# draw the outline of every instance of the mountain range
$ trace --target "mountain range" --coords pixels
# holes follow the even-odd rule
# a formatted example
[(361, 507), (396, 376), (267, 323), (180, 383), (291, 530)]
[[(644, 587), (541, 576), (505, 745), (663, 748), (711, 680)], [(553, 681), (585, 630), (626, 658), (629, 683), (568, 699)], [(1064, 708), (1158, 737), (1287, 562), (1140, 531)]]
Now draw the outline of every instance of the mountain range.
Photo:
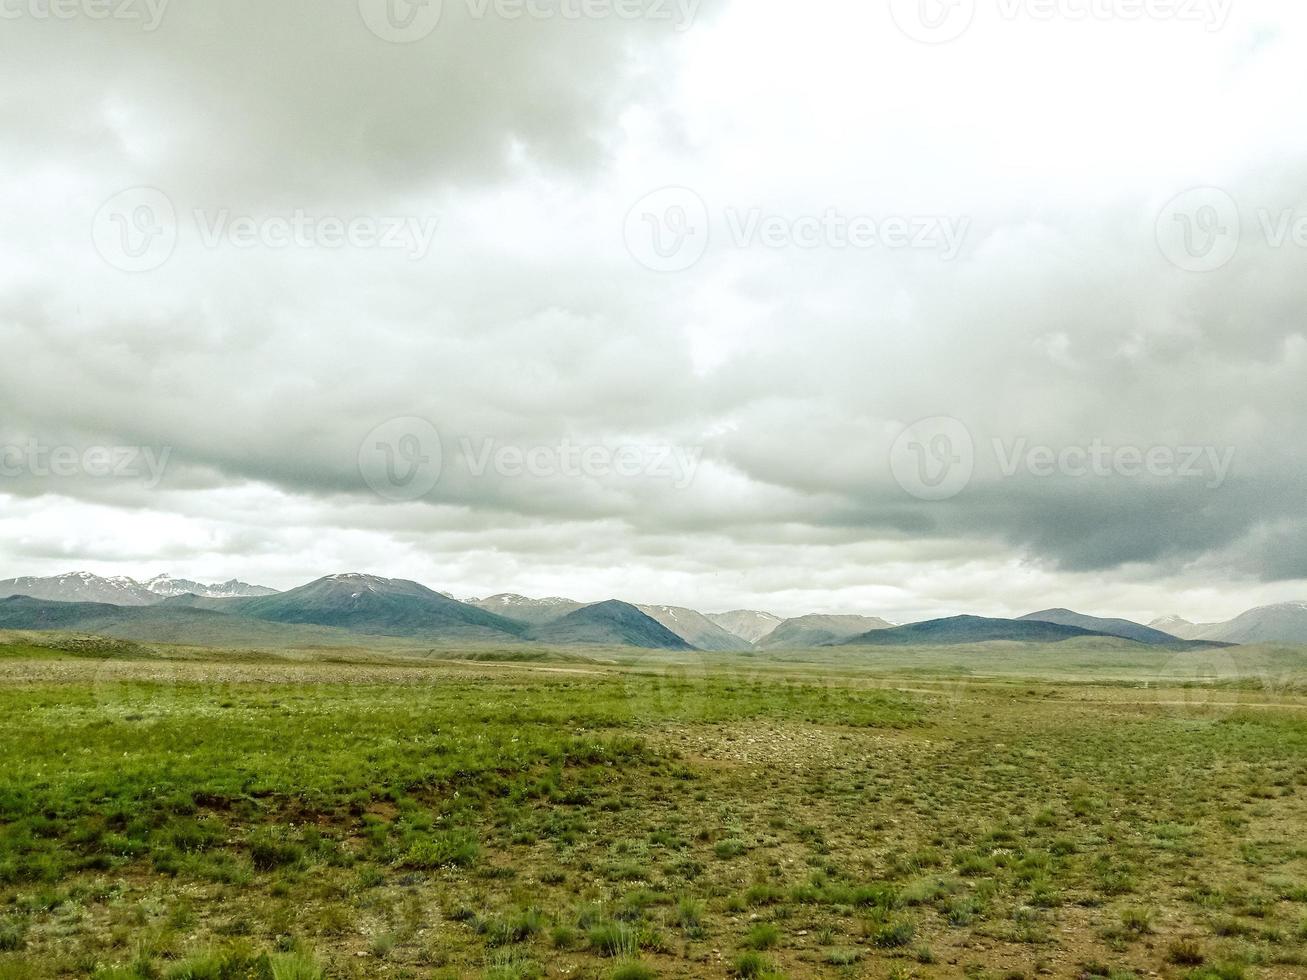
[(161, 574), (143, 583), (125, 576), (103, 577), (84, 572), (74, 572), (45, 578), (26, 577), (0, 580), (0, 597), (19, 595), (55, 601), (105, 603), (136, 606), (152, 605), (167, 598), (188, 594), (209, 598), (225, 598), (275, 594), (276, 590), (233, 580), (224, 583), (209, 585)]
[(198, 645), (362, 645), (380, 638), (405, 646), (475, 643), (585, 645), (742, 654), (842, 646), (952, 645), (999, 642), (1044, 643), (1091, 638), (1178, 650), (1244, 643), (1307, 644), (1307, 603), (1289, 603), (1252, 610), (1225, 624), (1196, 624), (1171, 616), (1147, 626), (1129, 620), (1094, 617), (1059, 607), (1013, 619), (959, 616), (900, 626), (873, 616), (820, 614), (784, 619), (763, 611), (741, 610), (710, 614), (679, 606), (639, 605), (616, 600), (589, 604), (561, 597), (534, 599), (509, 592), (464, 602), (415, 582), (356, 573), (330, 575), (284, 593), (235, 580), (212, 585), (161, 575), (144, 582), (81, 572), (45, 578), (16, 578), (0, 581), (0, 628), (19, 630), (74, 630), (121, 638)]
[(1272, 643), (1307, 644), (1307, 602), (1289, 602), (1257, 608), (1244, 613), (1227, 622), (1196, 624), (1173, 615), (1153, 622), (1151, 626), (1185, 639), (1214, 641), (1241, 644)]

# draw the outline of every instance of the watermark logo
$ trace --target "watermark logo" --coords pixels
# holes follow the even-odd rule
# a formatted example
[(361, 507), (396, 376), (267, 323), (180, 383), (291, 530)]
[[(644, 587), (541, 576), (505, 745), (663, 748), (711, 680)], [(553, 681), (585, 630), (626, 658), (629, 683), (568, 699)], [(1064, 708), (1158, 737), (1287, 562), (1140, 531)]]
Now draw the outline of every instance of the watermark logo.
[(937, 502), (951, 499), (962, 493), (970, 483), (975, 468), (975, 443), (969, 428), (956, 418), (940, 416), (921, 420), (905, 428), (892, 445), (890, 456), (891, 473), (899, 486), (912, 496), (924, 501)]
[(1236, 447), (1196, 446), (1112, 446), (1097, 438), (1088, 444), (1057, 447), (1030, 444), (1025, 438), (1005, 442), (995, 438), (993, 446), (1000, 474), (1007, 479), (1023, 473), (1034, 478), (1066, 477), (1109, 477), (1169, 479), (1204, 479), (1208, 489), (1216, 490), (1223, 486), (1230, 474), (1236, 457)]
[(708, 208), (702, 197), (692, 190), (682, 187), (667, 187), (648, 194), (634, 205), (627, 214), (624, 229), (624, 239), (629, 253), (643, 266), (655, 272), (679, 272), (691, 268), (703, 257), (709, 245), (710, 233)]
[(438, 431), (429, 421), (416, 417), (399, 417), (382, 424), (370, 432), (361, 445), (358, 457), (359, 472), (367, 485), (382, 498), (397, 502), (410, 502), (423, 498), (435, 488), (440, 479), (443, 463), (442, 443)]
[(828, 207), (823, 213), (792, 216), (765, 213), (760, 207), (745, 211), (731, 207), (725, 212), (732, 245), (740, 249), (760, 246), (776, 249), (795, 248), (799, 249), (862, 250), (880, 248), (892, 250), (914, 249), (938, 252), (945, 261), (953, 261), (961, 251), (970, 228), (970, 218), (944, 215), (893, 215), (881, 219), (868, 215), (847, 215)]
[(1177, 267), (1190, 272), (1210, 272), (1224, 267), (1234, 259), (1240, 247), (1242, 224), (1239, 206), (1232, 196), (1221, 188), (1199, 187), (1180, 193), (1166, 205), (1158, 216), (1156, 226), (1157, 241), (1162, 254)]
[(175, 208), (169, 196), (157, 188), (141, 186), (122, 191), (105, 202), (97, 212), (92, 222), (92, 236), (96, 250), (107, 263), (123, 272), (136, 273), (152, 271), (161, 267), (172, 257), (177, 244), (178, 226)]
[(358, 8), (364, 24), (378, 39), (395, 44), (411, 44), (422, 40), (430, 35), (439, 25), (443, 11), (443, 0), (358, 0)]
[[(1098, 437), (1087, 443), (1057, 446), (1033, 443), (1025, 438), (1004, 440), (995, 437), (987, 447), (1000, 478), (1106, 478), (1167, 480), (1201, 480), (1208, 491), (1223, 488), (1234, 469), (1237, 448), (1211, 445), (1113, 445)], [(912, 496), (925, 501), (944, 501), (960, 495), (972, 481), (980, 452), (967, 426), (955, 418), (939, 417), (923, 420), (903, 430), (891, 449), (890, 468), (896, 482)]]
[(421, 260), (429, 253), (439, 227), (439, 217), (357, 215), (347, 218), (331, 215), (315, 215), (298, 208), (289, 214), (258, 217), (250, 215), (235, 215), (228, 209), (213, 211), (196, 210), (194, 216), (202, 244), (207, 248), (217, 248), (225, 244), (238, 249), (266, 248), (273, 251), (295, 248), (335, 250), (346, 248), (402, 251), (413, 261)]
[(555, 443), (511, 444), (492, 438), (460, 438), (447, 457), (435, 426), (423, 418), (406, 417), (389, 420), (369, 433), (359, 448), (358, 469), (366, 484), (383, 499), (405, 502), (421, 499), (434, 490), (448, 466), (456, 465), (475, 481), (492, 475), (501, 479), (580, 480), (603, 481), (617, 479), (661, 481), (680, 491), (693, 484), (704, 452), (703, 448), (661, 444), (584, 444), (565, 438)]
[(531, 477), (541, 479), (561, 478), (602, 480), (611, 478), (665, 480), (678, 490), (686, 489), (692, 484), (703, 455), (703, 447), (624, 445), (616, 447), (578, 444), (566, 439), (556, 444), (541, 444), (528, 447), (502, 444), (493, 439), (472, 440), (465, 438), (459, 442), (469, 473), (477, 479), (491, 472), (503, 478)]
[(67, 21), (77, 19), (100, 21), (110, 20), (140, 24), (143, 33), (154, 33), (161, 24), (171, 0), (0, 0), (0, 20)]
[(809, 250), (918, 250), (934, 252), (947, 262), (957, 259), (969, 235), (971, 223), (969, 217), (935, 214), (889, 215), (849, 214), (831, 206), (819, 212), (781, 214), (758, 207), (726, 207), (719, 212), (711, 210), (699, 194), (685, 187), (667, 187), (643, 197), (627, 214), (623, 233), (629, 253), (643, 266), (657, 272), (682, 272), (701, 261), (713, 236), (714, 217), (719, 220), (726, 246), (742, 250), (755, 248)]
[(676, 32), (684, 32), (693, 25), (701, 0), (467, 0), (469, 14), (474, 19), (487, 19), (491, 17), (513, 21), (526, 19), (537, 21), (593, 21), (608, 20), (661, 22), (670, 23)]
[(171, 198), (158, 188), (140, 187), (118, 193), (101, 207), (92, 221), (92, 236), (97, 251), (114, 269), (135, 273), (155, 271), (174, 257), (182, 231), (193, 232), (201, 247), (212, 250), (224, 247), (245, 250), (260, 248), (275, 251), (294, 249), (334, 251), (344, 249), (374, 250), (400, 252), (411, 261), (425, 260), (433, 245), (441, 222), (438, 216), (312, 213), (300, 208), (289, 212), (263, 215), (241, 214), (228, 209), (194, 209), (181, 221)]
[(958, 39), (969, 29), (976, 15), (976, 0), (890, 0), (890, 13), (900, 31), (913, 40), (926, 44), (942, 44)]
[(23, 443), (0, 445), (0, 478), (15, 479), (26, 476), (41, 479), (62, 479), (87, 478), (99, 480), (116, 479), (142, 482), (147, 489), (154, 489), (161, 483), (173, 452), (172, 447), (128, 446), (96, 446), (46, 445), (36, 438)]

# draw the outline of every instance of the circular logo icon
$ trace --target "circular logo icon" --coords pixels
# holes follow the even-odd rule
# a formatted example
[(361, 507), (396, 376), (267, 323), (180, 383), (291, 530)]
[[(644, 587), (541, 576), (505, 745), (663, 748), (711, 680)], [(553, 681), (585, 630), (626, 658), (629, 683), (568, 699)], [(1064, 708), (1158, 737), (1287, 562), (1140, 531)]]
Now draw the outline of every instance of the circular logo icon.
[(1159, 694), (1163, 707), (1172, 713), (1191, 719), (1220, 717), (1233, 713), (1237, 706), (1238, 691), (1230, 689), (1246, 678), (1234, 657), (1225, 648), (1180, 652), (1167, 663), (1158, 682), (1162, 690)]
[(963, 35), (972, 24), (976, 11), (976, 0), (890, 0), (890, 8), (893, 19), (900, 30), (911, 39), (925, 44), (941, 44), (955, 40)]
[(672, 653), (665, 654), (649, 652), (638, 654), (632, 659), (620, 658), (624, 690), (632, 717), (639, 720), (674, 721), (685, 723), (702, 722), (709, 717), (712, 705), (712, 693), (708, 669), (699, 656), (682, 657)]
[(692, 190), (682, 187), (667, 187), (645, 196), (630, 209), (625, 219), (624, 236), (627, 250), (641, 265), (655, 272), (679, 272), (690, 268), (702, 258), (708, 247), (710, 234), (708, 208), (702, 197)]
[(1241, 234), (1241, 219), (1238, 204), (1230, 194), (1219, 188), (1203, 187), (1189, 190), (1173, 198), (1163, 209), (1157, 218), (1156, 235), (1160, 250), (1167, 259), (1181, 269), (1192, 272), (1210, 272), (1224, 267), (1235, 257), (1240, 246)]
[(367, 485), (383, 499), (400, 502), (414, 501), (425, 496), (435, 488), (441, 476), (443, 461), (442, 446), (438, 432), (428, 420), (415, 417), (402, 417), (388, 421), (371, 431), (360, 446), (358, 460), (360, 473)]
[(361, 17), (370, 31), (381, 40), (398, 44), (410, 44), (424, 39), (436, 29), (442, 16), (443, 0), (358, 0)]
[[(203, 683), (206, 668), (175, 661), (157, 661), (142, 659), (142, 645), (129, 641), (88, 638), (82, 642), (82, 655), (95, 658), (96, 662), (91, 681), (91, 692), (98, 712), (127, 721), (140, 721), (174, 713), (186, 698), (189, 684)], [(192, 710), (196, 699), (191, 697)]]
[(891, 472), (901, 488), (916, 498), (927, 501), (943, 501), (957, 496), (968, 486), (974, 472), (975, 458), (974, 440), (968, 428), (959, 420), (949, 417), (935, 417), (919, 421), (905, 429), (894, 442), (890, 455)]
[(137, 187), (120, 192), (103, 204), (94, 216), (92, 232), (95, 248), (105, 261), (119, 270), (134, 273), (151, 271), (159, 268), (171, 258), (177, 243), (178, 229), (175, 209), (171, 200), (164, 192), (152, 187)]

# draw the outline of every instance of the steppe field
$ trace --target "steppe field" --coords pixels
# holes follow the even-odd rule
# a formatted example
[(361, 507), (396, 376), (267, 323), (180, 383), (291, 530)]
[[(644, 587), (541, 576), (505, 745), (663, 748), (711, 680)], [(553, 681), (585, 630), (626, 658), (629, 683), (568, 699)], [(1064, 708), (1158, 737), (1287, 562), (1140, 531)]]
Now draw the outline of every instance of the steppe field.
[(918, 651), (707, 660), (631, 659), (630, 653), (435, 654), (423, 661), (383, 655), (254, 655), (10, 637), (0, 651), (0, 977), (196, 978), (728, 978), (1142, 977), (1285, 980), (1307, 976), (1307, 656), (1291, 650), (1237, 650), (1238, 665), (1140, 657), (1096, 648)]

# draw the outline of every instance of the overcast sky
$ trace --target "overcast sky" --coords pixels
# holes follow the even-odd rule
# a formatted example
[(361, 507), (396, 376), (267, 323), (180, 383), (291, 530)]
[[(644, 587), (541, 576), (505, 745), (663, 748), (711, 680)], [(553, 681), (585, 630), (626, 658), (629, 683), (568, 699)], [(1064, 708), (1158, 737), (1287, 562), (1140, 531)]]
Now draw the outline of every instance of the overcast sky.
[(1265, 602), (1307, 597), (1307, 198), (1306, 11), (1281, 0), (702, 0), (430, 0), (225, 0), (1, 0), (0, 113), (0, 576), (73, 571), (246, 580), (284, 588), (339, 570), (407, 577), (462, 596), (502, 592), (799, 612), (863, 612), (901, 621), (957, 611), (1015, 615), (1051, 605), (1145, 619), (1171, 612), (1213, 621)]

